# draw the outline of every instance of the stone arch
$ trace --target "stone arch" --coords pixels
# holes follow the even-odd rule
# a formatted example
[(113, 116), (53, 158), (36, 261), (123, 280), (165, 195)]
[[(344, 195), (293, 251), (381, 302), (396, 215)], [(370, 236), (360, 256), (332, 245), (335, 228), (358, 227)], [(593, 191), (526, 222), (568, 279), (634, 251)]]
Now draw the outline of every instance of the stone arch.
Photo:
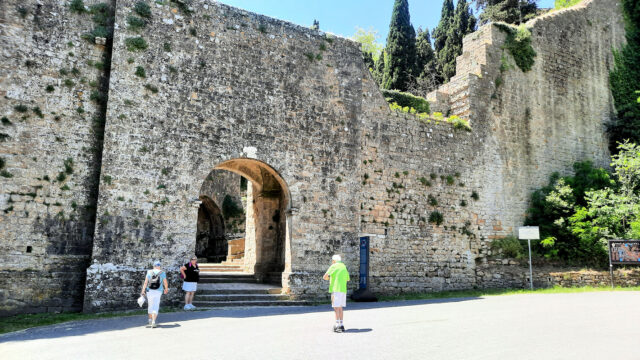
[(286, 289), (291, 268), (291, 253), (290, 248), (291, 226), (290, 212), (292, 207), (289, 187), (283, 178), (276, 170), (266, 163), (255, 159), (245, 158), (237, 158), (222, 162), (213, 168), (212, 172), (223, 170), (239, 175), (247, 180), (245, 211), (245, 235), (244, 272), (255, 274), (258, 281), (282, 284)]
[(227, 246), (225, 235), (225, 224), (220, 208), (212, 198), (201, 194), (199, 198), (201, 202), (198, 211), (196, 242), (195, 255), (200, 258), (207, 258), (208, 261), (215, 262), (220, 262), (226, 256)]

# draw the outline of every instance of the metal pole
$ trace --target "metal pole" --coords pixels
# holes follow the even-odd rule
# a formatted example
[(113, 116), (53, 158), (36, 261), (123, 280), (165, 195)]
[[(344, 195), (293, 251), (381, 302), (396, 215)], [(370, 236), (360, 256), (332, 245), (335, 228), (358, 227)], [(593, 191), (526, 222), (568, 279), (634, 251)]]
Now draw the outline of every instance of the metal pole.
[(613, 270), (613, 265), (611, 259), (611, 243), (609, 240), (608, 248), (609, 252), (608, 257), (609, 255), (610, 271), (611, 282), (612, 290), (614, 287)]
[(533, 282), (532, 265), (531, 246), (531, 240), (527, 238), (528, 242), (529, 257), (530, 275), (530, 287), (532, 291), (533, 289)]

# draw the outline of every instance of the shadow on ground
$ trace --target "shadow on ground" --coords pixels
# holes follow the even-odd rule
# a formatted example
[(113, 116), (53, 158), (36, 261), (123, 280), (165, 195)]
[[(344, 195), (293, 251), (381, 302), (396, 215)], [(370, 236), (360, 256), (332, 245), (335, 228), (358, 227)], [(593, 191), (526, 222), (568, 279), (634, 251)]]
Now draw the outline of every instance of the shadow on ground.
[[(145, 326), (147, 322), (147, 314), (109, 318), (74, 321), (53, 325), (38, 327), (0, 335), (0, 343), (6, 342), (81, 336), (101, 332), (116, 331)], [(181, 322), (211, 318), (245, 318), (288, 315), (295, 315), (312, 313), (331, 312), (332, 310), (329, 304), (310, 306), (251, 307), (237, 308), (225, 308), (188, 312), (184, 311), (165, 313), (161, 313), (158, 318), (158, 329), (164, 329), (180, 327)], [(421, 300), (413, 300), (386, 302), (362, 303), (348, 302), (345, 312), (373, 309), (447, 303), (451, 303), (483, 299), (479, 297), (467, 297), (465, 298), (456, 298)], [(347, 329), (345, 333), (360, 333), (373, 331), (366, 329)]]

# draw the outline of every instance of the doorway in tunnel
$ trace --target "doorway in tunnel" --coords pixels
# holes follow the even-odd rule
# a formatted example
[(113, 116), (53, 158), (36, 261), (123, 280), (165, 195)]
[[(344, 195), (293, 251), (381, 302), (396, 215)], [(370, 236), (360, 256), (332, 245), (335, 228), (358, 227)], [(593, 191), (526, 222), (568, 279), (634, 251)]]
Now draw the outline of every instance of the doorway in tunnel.
[(201, 187), (199, 197), (201, 202), (198, 212), (198, 226), (195, 252), (202, 264), (215, 264), (217, 270), (232, 269), (254, 275), (258, 281), (279, 284), (283, 284), (283, 277), (287, 277), (290, 272), (290, 226), (287, 216), (290, 209), (290, 197), (288, 187), (280, 175), (268, 165), (258, 160), (241, 158), (226, 161), (218, 165), (208, 174)]

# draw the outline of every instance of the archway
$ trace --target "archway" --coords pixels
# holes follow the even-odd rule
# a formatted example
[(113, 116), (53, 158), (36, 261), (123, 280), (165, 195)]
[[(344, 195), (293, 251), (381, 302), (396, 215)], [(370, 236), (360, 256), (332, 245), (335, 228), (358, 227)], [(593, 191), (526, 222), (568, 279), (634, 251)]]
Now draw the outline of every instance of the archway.
[[(241, 264), (243, 272), (255, 275), (258, 281), (286, 285), (291, 268), (290, 261), (290, 226), (288, 215), (291, 208), (291, 198), (287, 184), (275, 170), (265, 163), (254, 159), (240, 158), (226, 161), (218, 165), (212, 170), (203, 183), (200, 193), (201, 204), (209, 214), (215, 214), (212, 205), (223, 204), (218, 209), (219, 218), (223, 225), (222, 240), (209, 241), (209, 247), (226, 244), (222, 265)], [(217, 256), (223, 252), (216, 250)]]

